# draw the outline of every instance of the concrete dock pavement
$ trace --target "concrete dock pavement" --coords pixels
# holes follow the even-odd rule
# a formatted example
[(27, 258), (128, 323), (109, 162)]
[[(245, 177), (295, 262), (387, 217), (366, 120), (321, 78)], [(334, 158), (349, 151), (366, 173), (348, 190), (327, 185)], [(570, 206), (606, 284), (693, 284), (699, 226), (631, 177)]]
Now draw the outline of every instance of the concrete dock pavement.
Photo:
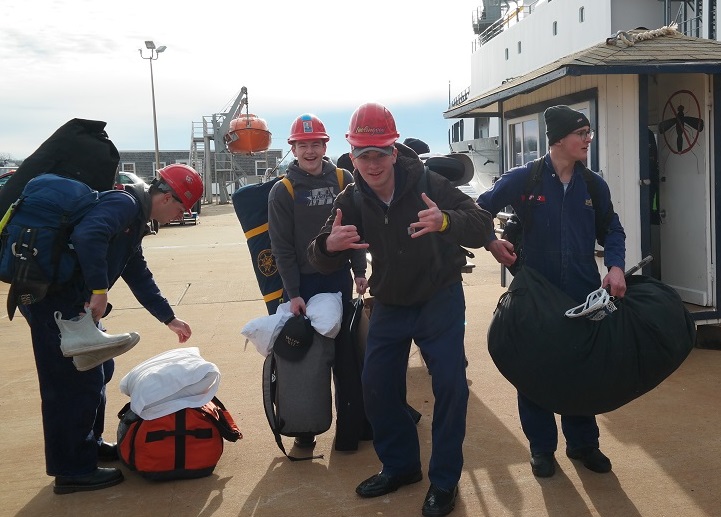
[[(378, 471), (380, 465), (370, 442), (361, 442), (358, 452), (333, 451), (334, 426), (320, 437), (314, 452), (325, 456), (315, 461), (289, 462), (277, 448), (262, 407), (261, 376), (263, 357), (239, 333), (245, 322), (267, 314), (257, 286), (244, 237), (231, 205), (204, 205), (199, 225), (169, 226), (144, 241), (145, 256), (163, 293), (173, 303), (177, 316), (191, 324), (194, 334), (187, 344), (179, 345), (174, 335), (142, 309), (121, 280), (108, 296), (115, 309), (104, 321), (109, 333), (139, 331), (142, 341), (130, 351), (116, 359), (116, 373), (109, 385), (105, 438), (114, 441), (118, 412), (129, 399), (118, 390), (119, 380), (138, 363), (165, 350), (182, 346), (198, 346), (203, 357), (219, 366), (222, 375), (218, 396), (234, 417), (245, 438), (235, 443), (227, 443), (222, 457), (212, 476), (196, 480), (150, 482), (123, 467), (125, 482), (100, 491), (61, 495), (52, 494), (53, 479), (45, 475), (39, 396), (28, 326), (19, 314), (12, 322), (0, 315), (0, 410), (0, 516), (42, 517), (111, 516), (189, 516), (326, 517), (418, 516), (428, 485), (427, 475), (421, 482), (376, 499), (362, 499), (353, 492), (358, 483)], [(556, 455), (558, 466), (555, 477), (537, 480), (530, 471), (528, 447), (517, 416), (515, 389), (498, 373), (487, 352), (486, 333), (497, 300), (505, 290), (498, 285), (499, 268), (488, 252), (477, 250), (472, 273), (465, 275), (467, 376), (470, 389), (464, 467), (454, 516), (572, 517), (587, 516), (620, 517), (696, 517), (721, 515), (721, 492), (718, 479), (721, 468), (721, 351), (694, 349), (685, 363), (655, 390), (615, 411), (599, 416), (602, 449), (614, 463), (610, 474), (595, 474), (565, 457), (562, 437)], [(408, 400), (423, 415), (418, 427), (425, 474), (429, 459), (433, 400), (429, 376), (416, 348), (412, 347), (408, 377)], [(4, 300), (9, 286), (0, 283), (0, 300)], [(292, 438), (283, 439), (286, 447), (292, 447)]]

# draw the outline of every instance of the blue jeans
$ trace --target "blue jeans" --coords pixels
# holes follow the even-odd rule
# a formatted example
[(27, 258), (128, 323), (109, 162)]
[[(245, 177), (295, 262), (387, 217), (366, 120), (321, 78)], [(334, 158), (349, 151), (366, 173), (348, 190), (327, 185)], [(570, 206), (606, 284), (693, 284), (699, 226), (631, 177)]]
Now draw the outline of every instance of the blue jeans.
[(406, 406), (406, 374), (411, 341), (415, 341), (423, 354), (430, 372), (435, 401), (432, 428), (432, 450), (428, 475), (431, 483), (445, 489), (451, 489), (457, 485), (463, 465), (462, 445), (465, 435), (467, 406), (469, 393), (465, 372), (464, 334), (465, 330), (465, 301), (462, 286), (459, 282), (441, 290), (430, 300), (421, 305), (408, 307), (384, 305), (376, 300), (371, 317), (362, 379), (365, 410), (374, 432), (374, 446), (385, 473), (392, 476), (409, 474), (421, 469), (419, 440), (415, 424)]

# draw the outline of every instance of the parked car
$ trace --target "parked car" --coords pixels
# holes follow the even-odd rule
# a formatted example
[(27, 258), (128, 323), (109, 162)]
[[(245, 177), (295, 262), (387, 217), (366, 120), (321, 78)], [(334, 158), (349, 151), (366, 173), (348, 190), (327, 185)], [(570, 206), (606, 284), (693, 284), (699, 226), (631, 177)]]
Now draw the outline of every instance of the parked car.
[[(148, 183), (143, 180), (132, 172), (121, 171), (116, 174), (115, 185), (115, 189), (119, 190), (123, 190), (126, 185), (141, 186), (146, 189), (149, 187)], [(155, 220), (151, 220), (151, 227), (156, 234), (159, 230), (159, 223)]]
[(10, 178), (15, 171), (16, 170), (10, 170), (10, 171), (0, 174), (0, 190)]
[(147, 183), (135, 174), (130, 172), (121, 171), (117, 173), (116, 177), (115, 188), (119, 190), (123, 189), (125, 185), (129, 185), (142, 186), (146, 188), (149, 187)]

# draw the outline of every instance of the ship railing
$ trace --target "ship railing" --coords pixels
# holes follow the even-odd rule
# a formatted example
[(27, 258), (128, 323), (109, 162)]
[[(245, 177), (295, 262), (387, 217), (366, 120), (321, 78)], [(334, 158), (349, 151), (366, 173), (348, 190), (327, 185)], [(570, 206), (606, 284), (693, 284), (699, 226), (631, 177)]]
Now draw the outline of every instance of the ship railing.
[(466, 101), (468, 98), (470, 94), (470, 86), (469, 86), (455, 97), (449, 104), (449, 108), (456, 106)]
[(701, 15), (681, 21), (677, 22), (679, 32), (687, 36), (697, 37), (701, 37), (702, 33), (702, 19)]
[(486, 43), (496, 36), (517, 23), (526, 16), (532, 14), (535, 9), (536, 4), (544, 2), (547, 0), (535, 0), (535, 1), (519, 5), (516, 8), (510, 9), (500, 18), (494, 22), (484, 31), (479, 35), (477, 41), (474, 42), (474, 51), (479, 47)]

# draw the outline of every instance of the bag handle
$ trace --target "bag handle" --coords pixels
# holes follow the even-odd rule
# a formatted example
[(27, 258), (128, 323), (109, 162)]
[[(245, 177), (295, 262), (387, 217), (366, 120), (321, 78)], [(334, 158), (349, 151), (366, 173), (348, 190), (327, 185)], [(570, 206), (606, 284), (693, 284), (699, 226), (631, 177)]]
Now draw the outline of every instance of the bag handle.
[(235, 442), (243, 437), (243, 436), (230, 413), (227, 410), (222, 402), (217, 397), (213, 397), (212, 401), (198, 409), (210, 416), (213, 423), (217, 428), (221, 436), (225, 439), (231, 442)]

